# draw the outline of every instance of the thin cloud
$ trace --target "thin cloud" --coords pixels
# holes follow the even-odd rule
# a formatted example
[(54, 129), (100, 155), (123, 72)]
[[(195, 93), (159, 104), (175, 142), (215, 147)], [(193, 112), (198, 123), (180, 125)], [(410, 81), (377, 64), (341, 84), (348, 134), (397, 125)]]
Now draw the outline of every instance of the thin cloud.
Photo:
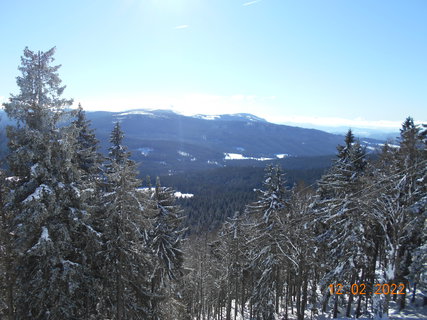
[(377, 120), (369, 120), (361, 118), (350, 119), (346, 118), (330, 117), (299, 116), (298, 116), (281, 116), (279, 115), (275, 117), (268, 116), (264, 118), (273, 122), (286, 124), (305, 125), (309, 124), (312, 125), (334, 127), (346, 127), (376, 129), (396, 129), (401, 127), (401, 121)]
[(249, 6), (257, 3), (263, 1), (261, 0), (253, 0), (255, 1), (250, 1), (243, 4), (243, 6)]
[(189, 25), (178, 25), (180, 26), (175, 26), (174, 29), (184, 29), (189, 28)]

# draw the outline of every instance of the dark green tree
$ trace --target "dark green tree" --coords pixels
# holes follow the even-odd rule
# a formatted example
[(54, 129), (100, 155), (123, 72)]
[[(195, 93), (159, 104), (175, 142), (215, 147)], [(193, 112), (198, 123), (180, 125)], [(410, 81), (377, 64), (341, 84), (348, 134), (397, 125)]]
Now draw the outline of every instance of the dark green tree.
[(64, 90), (57, 72), (60, 66), (51, 66), (55, 49), (36, 53), (25, 47), (19, 70), (23, 73), (17, 80), (19, 94), (11, 96), (8, 103), (3, 104), (8, 117), (16, 121), (18, 126), (7, 128), (10, 152), (9, 167), (17, 182), (13, 189), (10, 205), (11, 209), (15, 214), (12, 227), (15, 238), (13, 248), (19, 258), (16, 262), (16, 316), (20, 319), (73, 319), (86, 317), (86, 300), (83, 285), (91, 276), (84, 263), (85, 253), (80, 244), (90, 236), (83, 225), (87, 218), (82, 199), (81, 171), (74, 163), (77, 132), (74, 126), (59, 124), (70, 114), (65, 110), (71, 105), (72, 100), (60, 98)]
[(254, 204), (247, 206), (247, 216), (253, 216), (254, 225), (252, 235), (255, 240), (249, 240), (253, 245), (249, 252), (251, 263), (251, 268), (255, 278), (255, 282), (251, 298), (251, 303), (253, 306), (253, 316), (265, 320), (274, 319), (274, 313), (277, 309), (277, 305), (281, 278), (278, 275), (285, 259), (281, 246), (283, 234), (282, 225), (284, 215), (288, 204), (287, 200), (286, 181), (282, 170), (277, 166), (267, 166), (263, 189), (259, 191), (259, 199)]
[(120, 124), (116, 123), (112, 132), (110, 140), (111, 144), (108, 162), (106, 168), (106, 178), (105, 193), (103, 197), (104, 207), (104, 214), (99, 224), (103, 226), (101, 230), (104, 245), (99, 255), (102, 262), (101, 271), (103, 282), (103, 294), (100, 300), (100, 312), (102, 317), (118, 319), (148, 319), (153, 316), (150, 312), (151, 296), (149, 289), (150, 275), (152, 268), (152, 263), (148, 246), (147, 231), (150, 225), (144, 213), (144, 200), (141, 194), (137, 189), (141, 183), (137, 176), (136, 164), (129, 158), (130, 154), (122, 143), (123, 135)]
[(184, 231), (182, 224), (183, 217), (180, 208), (175, 203), (174, 189), (161, 186), (159, 177), (157, 178), (155, 190), (151, 195), (151, 210), (150, 218), (152, 221), (152, 228), (149, 233), (149, 240), (152, 252), (155, 259), (153, 273), (151, 277), (151, 291), (153, 296), (158, 296), (159, 299), (152, 299), (153, 319), (161, 319), (166, 317), (166, 313), (162, 316), (165, 310), (161, 307), (167, 306), (169, 318), (179, 304), (179, 288), (177, 286), (182, 275), (183, 253), (181, 250), (183, 233)]

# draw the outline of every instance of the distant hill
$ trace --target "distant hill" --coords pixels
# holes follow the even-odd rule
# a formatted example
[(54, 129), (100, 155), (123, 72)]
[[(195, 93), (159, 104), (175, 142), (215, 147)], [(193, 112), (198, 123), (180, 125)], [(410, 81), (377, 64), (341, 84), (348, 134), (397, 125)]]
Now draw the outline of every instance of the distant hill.
[[(231, 166), (244, 166), (263, 167), (270, 162), (278, 162), (283, 163), (296, 158), (300, 160), (294, 162), (314, 165), (322, 168), (324, 164), (318, 157), (330, 156), (335, 154), (337, 145), (342, 144), (344, 139), (342, 135), (328, 133), (324, 131), (270, 123), (263, 119), (253, 115), (244, 113), (212, 116), (206, 115), (184, 116), (169, 110), (131, 110), (124, 112), (87, 112), (87, 116), (92, 122), (92, 126), (96, 131), (97, 136), (101, 143), (101, 151), (106, 152), (109, 145), (109, 138), (114, 122), (120, 121), (125, 134), (125, 143), (129, 148), (134, 159), (142, 164), (140, 173), (152, 175), (166, 175)], [(363, 138), (361, 142), (371, 151), (381, 144), (380, 140)], [(0, 111), (1, 126), (11, 123), (3, 111)], [(4, 153), (5, 139), (1, 139), (2, 147)]]
[[(88, 112), (87, 116), (91, 120), (104, 151), (108, 146), (108, 137), (115, 121), (121, 121), (123, 129), (126, 135), (125, 142), (133, 153), (133, 157), (136, 161), (141, 162), (144, 173), (161, 175), (228, 166), (260, 166), (264, 167), (267, 162), (275, 162), (290, 158), (329, 156), (335, 154), (337, 145), (343, 143), (344, 136), (324, 132), (319, 130), (274, 124), (253, 115), (246, 113), (214, 116), (208, 115), (184, 116), (169, 110), (132, 110), (125, 112)], [(363, 143), (371, 149), (377, 147), (382, 141), (371, 139), (363, 139)]]

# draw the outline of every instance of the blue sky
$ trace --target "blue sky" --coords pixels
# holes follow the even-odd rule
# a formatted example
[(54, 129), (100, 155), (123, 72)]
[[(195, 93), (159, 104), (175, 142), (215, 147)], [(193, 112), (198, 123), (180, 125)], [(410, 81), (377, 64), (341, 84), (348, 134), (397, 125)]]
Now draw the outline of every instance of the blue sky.
[(73, 98), (88, 110), (125, 110), (135, 108), (167, 108), (186, 114), (210, 114), (248, 112), (278, 123), (307, 123), (385, 128), (398, 126), (410, 114), (417, 121), (427, 121), (427, 0), (258, 0), (100, 0), (48, 1), (16, 0), (0, 2), (0, 37), (2, 45), (0, 52), (0, 99), (4, 101), (17, 90), (15, 79), (24, 47), (44, 51), (56, 45), (56, 63), (61, 64), (60, 75), (67, 87), (64, 96)]

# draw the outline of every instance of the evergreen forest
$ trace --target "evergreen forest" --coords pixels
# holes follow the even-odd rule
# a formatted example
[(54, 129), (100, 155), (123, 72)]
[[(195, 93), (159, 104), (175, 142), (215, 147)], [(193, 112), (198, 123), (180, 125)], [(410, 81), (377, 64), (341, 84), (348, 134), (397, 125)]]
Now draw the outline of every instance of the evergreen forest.
[[(180, 186), (175, 177), (142, 181), (144, 167), (138, 168), (123, 141), (124, 135), (119, 122), (112, 125), (108, 155), (101, 154), (98, 141), (82, 106), (72, 109), (73, 100), (63, 97), (64, 89), (58, 71), (60, 66), (53, 64), (55, 49), (36, 53), (25, 47), (19, 68), (21, 74), (17, 79), (18, 90), (3, 106), (8, 118), (15, 122), (7, 128), (6, 138), (8, 149), (0, 179), (0, 319), (58, 320), (63, 319), (168, 320), (246, 320), (354, 318), (387, 319), (392, 309), (403, 312), (410, 306), (427, 304), (427, 125), (416, 125), (411, 117), (403, 120), (398, 147), (386, 143), (378, 155), (370, 158), (349, 129), (329, 169), (303, 172), (285, 171), (279, 166), (269, 165), (257, 175), (231, 168), (220, 172), (242, 179), (259, 179), (256, 191), (250, 195), (229, 184), (221, 186), (221, 192), (193, 186), (201, 196), (197, 199), (182, 199), (177, 202), (171, 185)], [(218, 173), (212, 172), (206, 179), (214, 180)]]

